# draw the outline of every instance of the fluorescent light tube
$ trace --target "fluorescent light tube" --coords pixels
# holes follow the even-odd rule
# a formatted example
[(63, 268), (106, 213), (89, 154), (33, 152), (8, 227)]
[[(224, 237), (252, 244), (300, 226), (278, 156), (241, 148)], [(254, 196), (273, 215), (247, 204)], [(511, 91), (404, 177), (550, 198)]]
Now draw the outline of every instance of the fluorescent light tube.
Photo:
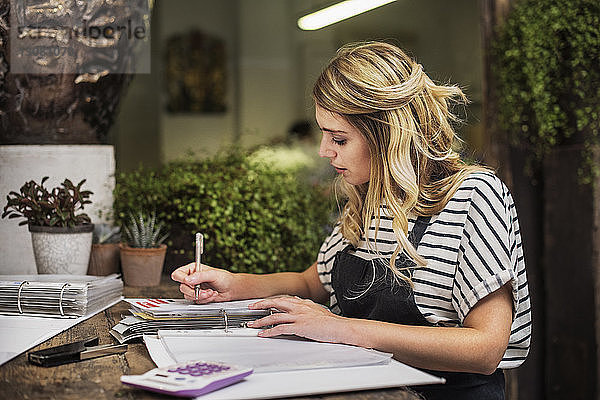
[(297, 23), (299, 28), (303, 30), (316, 30), (335, 23), (376, 8), (397, 0), (345, 0), (300, 18)]

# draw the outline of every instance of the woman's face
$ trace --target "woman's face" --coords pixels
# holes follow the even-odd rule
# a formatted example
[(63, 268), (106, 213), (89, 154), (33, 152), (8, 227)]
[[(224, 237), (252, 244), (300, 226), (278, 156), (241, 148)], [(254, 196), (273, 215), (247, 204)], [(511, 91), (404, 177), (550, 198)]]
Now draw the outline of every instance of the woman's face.
[(322, 132), (322, 137), (319, 151), (319, 155), (329, 159), (330, 163), (343, 177), (347, 183), (354, 185), (359, 185), (368, 182), (370, 178), (370, 151), (366, 140), (359, 130), (348, 123), (345, 118), (338, 114), (329, 111), (322, 108), (317, 105), (315, 111), (317, 124)]

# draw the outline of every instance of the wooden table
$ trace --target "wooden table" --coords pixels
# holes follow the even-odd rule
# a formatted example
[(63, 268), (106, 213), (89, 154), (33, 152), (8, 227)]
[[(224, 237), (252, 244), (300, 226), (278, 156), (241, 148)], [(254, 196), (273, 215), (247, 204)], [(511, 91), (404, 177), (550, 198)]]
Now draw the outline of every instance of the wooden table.
[[(0, 367), (0, 399), (89, 399), (93, 400), (123, 398), (128, 399), (170, 399), (174, 398), (127, 387), (120, 383), (120, 376), (124, 374), (140, 374), (156, 367), (152, 361), (143, 343), (130, 343), (126, 354), (108, 356), (55, 367), (47, 368), (32, 365), (27, 362), (26, 354), (22, 354)], [(125, 302), (120, 303), (98, 314), (39, 345), (34, 350), (60, 345), (95, 335), (99, 336), (100, 345), (116, 342), (109, 333), (110, 328), (117, 324), (128, 308)], [(316, 396), (302, 397), (308, 399), (392, 400), (414, 400), (420, 398), (405, 388), (396, 388)], [(172, 282), (169, 277), (163, 276), (161, 286), (145, 288), (124, 287), (124, 297), (152, 297), (179, 298), (178, 285)]]

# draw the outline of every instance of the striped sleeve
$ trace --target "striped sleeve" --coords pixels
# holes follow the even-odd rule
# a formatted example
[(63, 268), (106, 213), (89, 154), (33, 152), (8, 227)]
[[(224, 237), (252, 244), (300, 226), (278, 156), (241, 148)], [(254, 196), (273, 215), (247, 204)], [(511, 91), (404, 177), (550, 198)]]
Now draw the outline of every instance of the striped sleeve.
[(472, 187), (469, 206), (458, 251), (457, 265), (452, 292), (452, 305), (456, 309), (461, 323), (478, 301), (508, 283), (511, 285), (513, 302), (513, 320), (508, 350), (501, 363), (500, 368), (515, 367), (523, 362), (528, 353), (531, 333), (531, 320), (529, 298), (519, 226), (513, 200), (506, 186), (493, 174), (476, 174), (467, 179)]
[(317, 271), (321, 282), (324, 288), (330, 295), (329, 307), (332, 312), (339, 314), (340, 310), (337, 304), (337, 300), (331, 282), (331, 272), (337, 252), (341, 250), (345, 245), (345, 241), (341, 235), (339, 223), (334, 226), (332, 233), (324, 241), (319, 251), (317, 258)]
[[(457, 311), (461, 322), (476, 303), (484, 297), (511, 281), (515, 282), (516, 272), (511, 265), (509, 249), (515, 238), (509, 234), (510, 219), (507, 207), (504, 203), (502, 196), (502, 183), (490, 175), (481, 174), (476, 177), (469, 178), (472, 188), (470, 204), (466, 218), (461, 241), (459, 245), (458, 262), (452, 295), (454, 307)], [(512, 288), (516, 292), (516, 284)]]

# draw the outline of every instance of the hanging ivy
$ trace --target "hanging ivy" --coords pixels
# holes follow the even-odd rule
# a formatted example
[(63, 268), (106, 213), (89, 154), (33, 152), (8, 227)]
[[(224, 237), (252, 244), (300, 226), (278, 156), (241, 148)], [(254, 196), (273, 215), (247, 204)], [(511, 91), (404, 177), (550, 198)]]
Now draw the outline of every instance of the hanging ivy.
[(600, 2), (596, 0), (522, 0), (517, 2), (498, 34), (498, 38), (493, 47), (498, 90), (499, 125), (506, 133), (511, 144), (523, 147), (530, 152), (529, 169), (536, 168), (550, 150), (556, 146), (584, 142), (584, 161), (580, 168), (580, 178), (583, 183), (590, 183), (598, 173), (598, 167), (593, 160), (593, 147), (600, 143)]

